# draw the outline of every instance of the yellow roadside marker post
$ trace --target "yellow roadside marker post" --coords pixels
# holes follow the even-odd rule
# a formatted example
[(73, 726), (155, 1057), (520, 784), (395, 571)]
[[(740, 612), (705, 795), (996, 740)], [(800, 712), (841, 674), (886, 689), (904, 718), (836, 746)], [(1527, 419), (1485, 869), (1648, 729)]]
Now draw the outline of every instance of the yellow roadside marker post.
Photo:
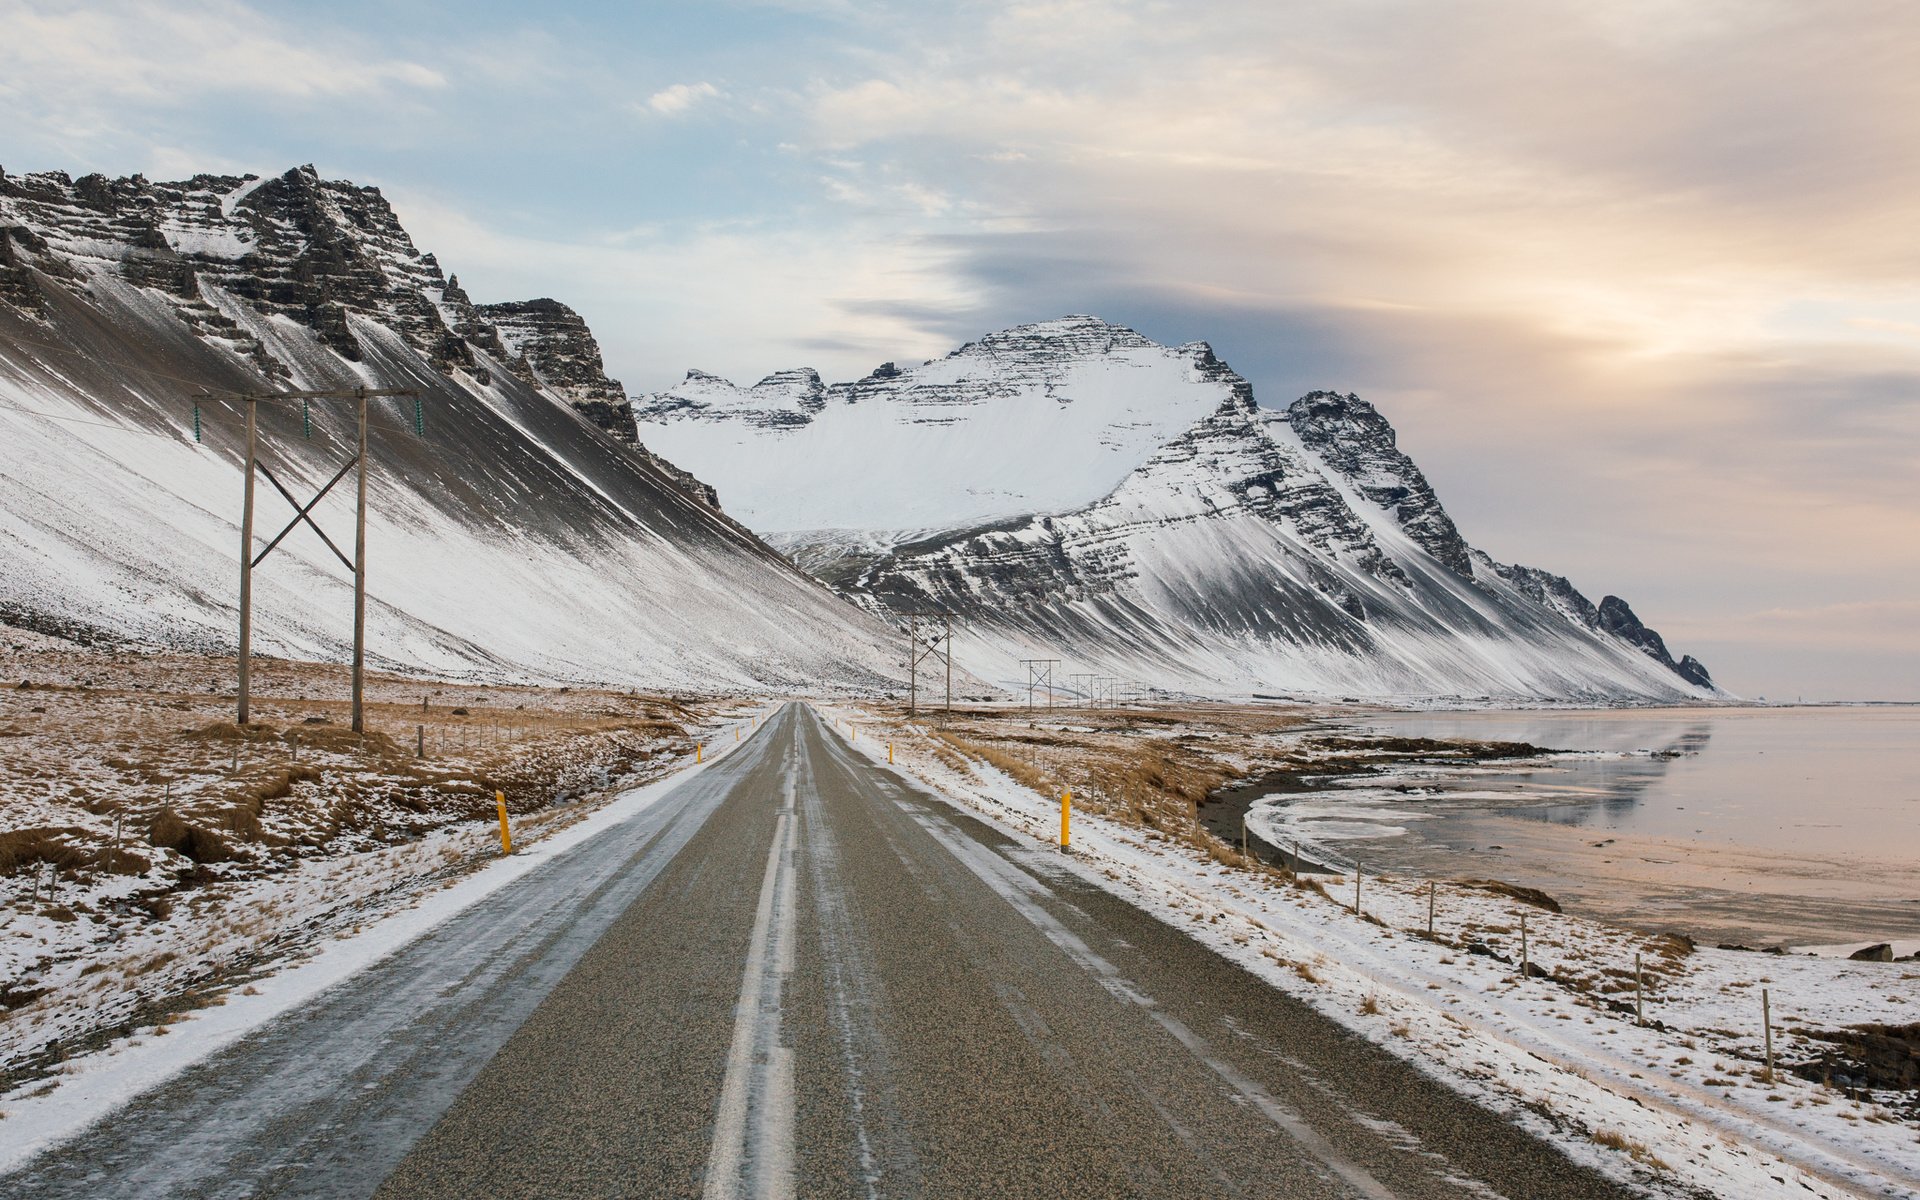
[(699, 763), (703, 761), (703, 743), (696, 742), (696, 763)]
[(503, 791), (496, 791), (496, 802), (503, 856), (512, 854), (512, 848), (507, 809)]
[(1070, 791), (1063, 791), (1061, 799), (1061, 822), (1060, 845), (1062, 852), (1070, 852), (1070, 828), (1071, 796)]
[(890, 765), (894, 763), (894, 750), (893, 745), (890, 741), (888, 744), (888, 761)]

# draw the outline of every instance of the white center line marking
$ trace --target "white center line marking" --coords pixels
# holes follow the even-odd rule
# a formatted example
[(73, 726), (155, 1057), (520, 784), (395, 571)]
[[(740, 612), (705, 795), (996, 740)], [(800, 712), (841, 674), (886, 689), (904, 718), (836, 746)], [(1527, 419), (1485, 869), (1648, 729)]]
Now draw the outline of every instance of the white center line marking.
[(795, 1193), (794, 1124), (795, 1105), (793, 1052), (781, 1042), (781, 1006), (784, 983), (793, 970), (796, 919), (794, 850), (796, 841), (795, 778), (797, 768), (790, 745), (785, 762), (785, 795), (768, 858), (749, 946), (703, 1191), (704, 1200), (791, 1200)]

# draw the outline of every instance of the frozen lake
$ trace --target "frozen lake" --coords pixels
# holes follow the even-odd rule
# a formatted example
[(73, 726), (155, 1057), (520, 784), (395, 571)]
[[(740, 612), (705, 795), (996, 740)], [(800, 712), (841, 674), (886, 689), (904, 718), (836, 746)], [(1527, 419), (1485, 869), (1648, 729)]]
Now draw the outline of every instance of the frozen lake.
[(1374, 714), (1356, 722), (1398, 736), (1523, 742), (1571, 753), (1528, 764), (1438, 765), (1338, 780), (1312, 795), (1282, 798), (1270, 811), (1270, 828), (1360, 859), (1373, 869), (1497, 877), (1546, 889), (1570, 907), (1633, 925), (1689, 933), (1704, 940), (1796, 946), (1920, 939), (1920, 706), (1757, 708)]

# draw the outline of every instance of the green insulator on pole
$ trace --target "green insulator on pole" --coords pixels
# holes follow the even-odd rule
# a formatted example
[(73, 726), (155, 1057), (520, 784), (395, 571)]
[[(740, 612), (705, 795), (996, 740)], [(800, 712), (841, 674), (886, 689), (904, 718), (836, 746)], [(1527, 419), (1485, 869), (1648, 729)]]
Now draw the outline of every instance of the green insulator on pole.
[(303, 413), (303, 436), (310, 439), (311, 435), (310, 404), (308, 400), (302, 399)]
[(201, 417), (200, 406), (196, 399), (193, 406), (193, 419), (194, 439), (196, 443), (201, 443), (202, 439)]
[(415, 422), (416, 435), (424, 436), (424, 413), (423, 398), (415, 396)]

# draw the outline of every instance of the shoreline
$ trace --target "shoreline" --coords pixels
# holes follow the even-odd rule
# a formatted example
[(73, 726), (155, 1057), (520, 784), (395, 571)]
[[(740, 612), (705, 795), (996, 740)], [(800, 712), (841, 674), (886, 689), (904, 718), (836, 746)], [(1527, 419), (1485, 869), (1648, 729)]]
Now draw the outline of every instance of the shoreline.
[[(1380, 753), (1359, 762), (1326, 755), (1310, 765), (1260, 770), (1214, 791), (1196, 811), (1201, 823), (1220, 840), (1240, 846), (1244, 819), (1249, 852), (1271, 866), (1292, 868), (1294, 822), (1306, 819), (1357, 830), (1378, 821), (1380, 833), (1327, 840), (1300, 835), (1303, 874), (1346, 874), (1358, 858), (1368, 871), (1444, 881), (1493, 878), (1553, 895), (1570, 913), (1646, 934), (1671, 934), (1716, 947), (1845, 958), (1845, 951), (1889, 942), (1903, 959), (1920, 940), (1920, 897), (1903, 862), (1861, 863), (1858, 859), (1630, 832), (1543, 819), (1525, 809), (1600, 810), (1613, 798), (1597, 794), (1586, 800), (1539, 794), (1529, 806), (1524, 786), (1510, 795), (1465, 796), (1478, 776), (1498, 780), (1503, 768), (1552, 771), (1551, 749), (1523, 758), (1489, 753), (1437, 756), (1428, 740), (1385, 737), (1362, 716), (1341, 716), (1302, 728), (1312, 735), (1374, 739)], [(1466, 739), (1458, 746), (1484, 750), (1489, 742)], [(1409, 787), (1410, 771), (1429, 786)], [(1395, 753), (1411, 740), (1418, 748)]]

